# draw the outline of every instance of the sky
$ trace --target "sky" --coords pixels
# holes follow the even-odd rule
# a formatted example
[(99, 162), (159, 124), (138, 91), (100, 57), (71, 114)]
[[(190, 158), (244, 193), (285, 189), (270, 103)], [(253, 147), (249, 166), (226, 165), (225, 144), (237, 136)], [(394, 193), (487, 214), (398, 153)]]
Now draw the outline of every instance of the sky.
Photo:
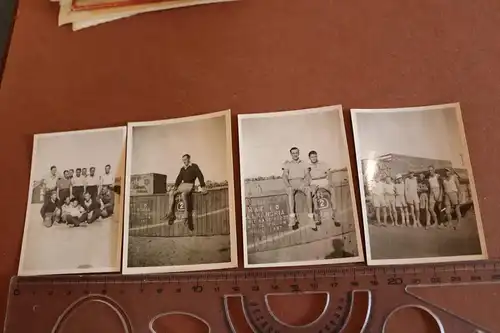
[(240, 124), (240, 155), (241, 171), (244, 178), (264, 177), (274, 175), (278, 176), (282, 174), (282, 164), (287, 160), (291, 159), (289, 151), (291, 147), (297, 146), (300, 150), (300, 159), (308, 161), (308, 151), (317, 150), (319, 160), (325, 162), (333, 169), (346, 167), (348, 159), (342, 129), (342, 124), (337, 109), (324, 111), (305, 110), (298, 113), (294, 111), (288, 112), (273, 113), (266, 117), (242, 118)]
[(92, 131), (81, 131), (38, 135), (35, 139), (36, 141), (36, 152), (32, 162), (33, 176), (32, 181), (39, 181), (49, 173), (51, 165), (55, 165), (61, 174), (66, 169), (73, 169), (93, 166), (96, 167), (96, 174), (104, 173), (104, 168), (106, 164), (110, 164), (116, 176), (122, 176), (124, 170), (125, 144), (126, 127)]
[(419, 111), (399, 112), (357, 113), (357, 131), (358, 139), (356, 143), (359, 154), (358, 158), (362, 159), (371, 158), (389, 153), (402, 154), (426, 158), (451, 160), (453, 167), (464, 167), (461, 155), (465, 150), (460, 133), (459, 124), (454, 108), (436, 109)]
[(205, 180), (218, 181), (228, 180), (227, 171), (227, 154), (228, 150), (226, 139), (226, 119), (223, 115), (211, 118), (191, 120), (185, 122), (139, 127), (133, 127), (131, 174), (137, 174), (158, 173), (167, 175), (167, 182), (174, 182), (182, 165), (182, 154), (191, 154), (191, 162), (198, 164), (204, 176)]

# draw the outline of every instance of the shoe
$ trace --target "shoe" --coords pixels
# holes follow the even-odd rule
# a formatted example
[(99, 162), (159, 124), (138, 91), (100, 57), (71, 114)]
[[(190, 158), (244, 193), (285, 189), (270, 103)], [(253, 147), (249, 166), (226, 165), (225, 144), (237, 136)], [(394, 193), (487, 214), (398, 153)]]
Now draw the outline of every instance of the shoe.
[(299, 229), (299, 223), (295, 223), (292, 227), (292, 230), (296, 230)]
[(175, 222), (176, 218), (175, 214), (171, 212), (171, 213), (166, 214), (162, 219), (163, 220), (167, 220), (169, 225), (171, 225)]
[(317, 227), (310, 228), (314, 231), (318, 231), (320, 229), (318, 227)]
[(288, 226), (290, 227), (294, 227), (297, 223), (297, 221), (296, 216), (289, 216), (289, 221)]
[(340, 221), (339, 223), (335, 218), (332, 218), (333, 221), (335, 226), (338, 227), (342, 226), (341, 225)]

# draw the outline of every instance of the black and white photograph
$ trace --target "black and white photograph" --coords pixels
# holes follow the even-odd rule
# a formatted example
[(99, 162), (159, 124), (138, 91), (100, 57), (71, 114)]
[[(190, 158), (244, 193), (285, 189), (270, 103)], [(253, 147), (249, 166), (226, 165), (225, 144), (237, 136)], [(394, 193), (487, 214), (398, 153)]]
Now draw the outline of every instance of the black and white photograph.
[(127, 166), (125, 204), (125, 223), (123, 265), (123, 274), (174, 272), (229, 268), (237, 266), (237, 248), (234, 206), (234, 189), (231, 126), (230, 110), (203, 115), (165, 120), (128, 123)]
[(368, 264), (400, 264), (442, 262), (487, 259), (487, 254), (479, 207), (460, 107), (457, 103), (431, 106), (391, 109), (357, 109), (351, 111), (360, 188), (367, 258)]
[(244, 255), (245, 267), (269, 267), (347, 263), (363, 261), (363, 257), (353, 185), (341, 106), (330, 106), (318, 108), (292, 111), (238, 115), (239, 137)]
[(122, 193), (125, 169), (126, 127), (109, 128), (34, 135), (30, 183), (20, 263), (18, 275), (36, 275), (113, 272), (120, 271), (123, 218), (123, 197)]

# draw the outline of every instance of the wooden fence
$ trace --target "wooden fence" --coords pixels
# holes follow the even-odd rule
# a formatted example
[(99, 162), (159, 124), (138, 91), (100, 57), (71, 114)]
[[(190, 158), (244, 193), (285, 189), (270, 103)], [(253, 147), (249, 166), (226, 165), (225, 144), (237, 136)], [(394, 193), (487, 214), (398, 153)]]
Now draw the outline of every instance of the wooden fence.
[(341, 223), (341, 227), (335, 227), (331, 219), (330, 200), (328, 192), (324, 191), (319, 199), (323, 201), (316, 210), (321, 215), (322, 224), (319, 231), (312, 231), (311, 225), (307, 225), (307, 208), (305, 195), (300, 192), (296, 194), (296, 212), (300, 222), (299, 229), (293, 230), (288, 224), (289, 213), (287, 201), (288, 199), (286, 193), (248, 197), (245, 198), (246, 211), (247, 253), (252, 253), (276, 249), (303, 244), (343, 234), (352, 233), (354, 226), (352, 204), (350, 193), (350, 187), (346, 181), (341, 184), (334, 186), (337, 212), (335, 219)]
[(209, 189), (206, 195), (199, 193), (193, 193), (192, 197), (193, 203), (192, 219), (194, 228), (191, 232), (186, 224), (181, 221), (182, 214), (185, 208), (177, 195), (176, 198), (176, 220), (171, 226), (167, 221), (162, 219), (167, 213), (168, 209), (168, 194), (159, 194), (135, 196), (130, 196), (129, 236), (134, 236), (163, 237), (200, 236), (229, 235), (230, 231), (229, 214), (229, 205), (228, 188)]

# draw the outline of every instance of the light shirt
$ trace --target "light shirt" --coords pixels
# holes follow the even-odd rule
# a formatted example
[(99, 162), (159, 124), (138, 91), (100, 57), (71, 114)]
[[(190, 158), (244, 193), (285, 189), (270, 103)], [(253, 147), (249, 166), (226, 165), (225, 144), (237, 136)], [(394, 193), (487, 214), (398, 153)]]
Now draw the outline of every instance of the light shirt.
[(309, 166), (311, 169), (310, 173), (313, 180), (316, 179), (323, 179), (327, 177), (328, 176), (328, 172), (330, 169), (327, 164), (319, 161), (315, 163), (309, 162)]
[(394, 196), (395, 194), (395, 188), (394, 183), (385, 183), (384, 186), (384, 194), (388, 196)]
[(374, 181), (372, 184), (372, 193), (375, 195), (384, 195), (385, 188), (385, 184), (381, 182), (377, 181)]
[(405, 180), (405, 184), (406, 194), (409, 195), (413, 195), (417, 194), (418, 187), (417, 178), (415, 177), (411, 178), (409, 177)]
[(445, 193), (458, 192), (458, 189), (456, 185), (456, 179), (454, 175), (453, 175), (449, 178), (444, 178), (443, 181), (443, 185)]
[(439, 188), (439, 176), (440, 175), (436, 174), (433, 176), (429, 176), (428, 180), (431, 188)]
[(85, 186), (86, 184), (86, 177), (82, 176), (76, 177), (78, 176), (75, 176), (71, 179), (73, 187), (74, 186)]
[(114, 175), (110, 172), (109, 174), (104, 173), (101, 177), (101, 184), (104, 185), (114, 185), (115, 181)]
[(295, 161), (296, 160), (291, 160), (289, 161), (285, 161), (282, 168), (283, 170), (288, 172), (288, 179), (303, 179), (306, 177), (307, 173), (308, 164), (301, 160)]
[(81, 216), (83, 212), (83, 208), (81, 206), (73, 207), (72, 205), (68, 205), (70, 206), (65, 208), (66, 212), (66, 214), (70, 215), (74, 217), (79, 217)]
[(395, 192), (397, 196), (401, 196), (404, 195), (405, 191), (405, 184), (403, 183), (396, 183), (394, 184), (395, 190)]
[(55, 189), (57, 186), (57, 182), (61, 177), (61, 175), (57, 173), (55, 174), (57, 175), (52, 175), (52, 173), (50, 173), (44, 177), (43, 180), (44, 183), (47, 189)]
[(94, 174), (94, 176), (92, 176), (88, 175), (86, 179), (87, 186), (96, 186), (100, 185), (100, 182), (99, 177)]

